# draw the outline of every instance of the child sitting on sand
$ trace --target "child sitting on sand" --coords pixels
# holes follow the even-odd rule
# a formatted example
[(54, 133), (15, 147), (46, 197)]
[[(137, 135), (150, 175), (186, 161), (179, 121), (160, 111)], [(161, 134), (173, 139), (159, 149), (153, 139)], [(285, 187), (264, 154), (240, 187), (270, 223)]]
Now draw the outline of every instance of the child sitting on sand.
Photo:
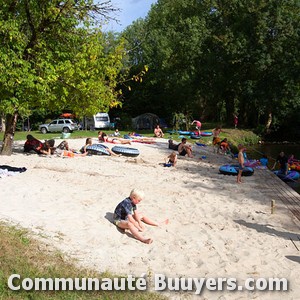
[(115, 131), (113, 135), (116, 137), (120, 136), (120, 133), (118, 129), (115, 129)]
[(166, 157), (165, 162), (163, 165), (166, 167), (170, 167), (171, 166), (175, 167), (177, 162), (177, 155), (175, 151), (173, 151), (170, 155)]
[(154, 241), (150, 238), (145, 238), (139, 233), (145, 229), (143, 222), (150, 225), (154, 226), (158, 226), (162, 224), (168, 224), (169, 220), (167, 219), (160, 223), (154, 221), (145, 216), (141, 213), (137, 211), (137, 207), (136, 205), (142, 201), (144, 197), (144, 194), (141, 190), (133, 189), (130, 193), (129, 197), (125, 198), (123, 201), (118, 204), (114, 212), (114, 224), (118, 227), (122, 229), (129, 229), (129, 230), (135, 238), (144, 243), (149, 244)]

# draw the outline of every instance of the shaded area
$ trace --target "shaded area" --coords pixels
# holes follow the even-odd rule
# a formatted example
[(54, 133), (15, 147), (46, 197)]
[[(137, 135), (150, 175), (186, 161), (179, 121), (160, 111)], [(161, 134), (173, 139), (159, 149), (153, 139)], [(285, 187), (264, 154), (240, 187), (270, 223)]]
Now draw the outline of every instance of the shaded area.
[(300, 264), (300, 256), (286, 256), (287, 259), (291, 260)]
[(256, 230), (257, 232), (264, 233), (271, 235), (272, 235), (283, 238), (287, 240), (299, 241), (297, 234), (291, 232), (287, 232), (281, 231), (274, 229), (272, 225), (268, 224), (264, 225), (255, 223), (251, 223), (243, 220), (233, 220), (240, 225)]

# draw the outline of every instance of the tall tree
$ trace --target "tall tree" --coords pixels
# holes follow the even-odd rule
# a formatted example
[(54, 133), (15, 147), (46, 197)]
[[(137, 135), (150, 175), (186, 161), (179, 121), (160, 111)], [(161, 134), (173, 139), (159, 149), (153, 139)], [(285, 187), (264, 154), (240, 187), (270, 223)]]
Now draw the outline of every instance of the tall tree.
[(109, 0), (95, 5), (92, 0), (49, 1), (45, 0), (36, 1), (26, 0), (4, 0), (0, 9), (0, 110), (6, 114), (6, 126), (1, 154), (11, 155), (16, 122), (19, 115), (29, 115), (34, 108), (42, 108), (50, 110), (69, 108), (80, 115), (84, 113), (92, 113), (118, 104), (117, 80), (123, 65), (123, 45), (122, 41), (112, 48), (107, 48), (105, 37), (97, 27), (100, 17), (109, 17), (109, 13), (115, 10)]
[(143, 90), (139, 90), (129, 95), (131, 104), (139, 108), (140, 94), (144, 95), (143, 101), (148, 101), (157, 112), (171, 112), (191, 110), (194, 115), (205, 117), (216, 121), (232, 122), (234, 113), (239, 112), (241, 123), (247, 126), (253, 126), (270, 121), (270, 116), (275, 116), (277, 120), (283, 120), (290, 116), (290, 110), (298, 110), (300, 103), (300, 70), (299, 65), (300, 25), (300, 0), (283, 1), (273, 0), (257, 0), (253, 1), (241, 0), (158, 0), (143, 22), (144, 35), (139, 34), (140, 30), (138, 24), (133, 24), (124, 34), (130, 37), (134, 36), (133, 31), (141, 40), (136, 51), (131, 52), (131, 62), (137, 61), (149, 65), (149, 71), (143, 83)]

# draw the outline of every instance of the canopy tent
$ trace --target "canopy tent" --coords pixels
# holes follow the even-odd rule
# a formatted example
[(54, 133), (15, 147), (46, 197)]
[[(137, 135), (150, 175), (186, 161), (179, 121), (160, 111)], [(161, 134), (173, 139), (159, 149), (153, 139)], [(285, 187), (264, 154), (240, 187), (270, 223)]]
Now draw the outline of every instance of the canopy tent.
[(157, 124), (160, 124), (160, 120), (158, 116), (154, 114), (150, 113), (145, 113), (143, 114), (138, 116), (132, 119), (132, 124), (133, 128), (137, 130), (146, 129), (154, 129)]

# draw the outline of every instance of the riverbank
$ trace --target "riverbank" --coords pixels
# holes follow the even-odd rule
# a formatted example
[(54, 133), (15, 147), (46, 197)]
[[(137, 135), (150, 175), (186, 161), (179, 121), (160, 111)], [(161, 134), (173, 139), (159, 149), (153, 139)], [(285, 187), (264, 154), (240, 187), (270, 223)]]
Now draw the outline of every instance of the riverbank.
[[(68, 158), (54, 157), (41, 157), (35, 154), (29, 155), (22, 153), (23, 141), (15, 142), (15, 152), (11, 157), (1, 156), (1, 163), (17, 167), (27, 167), (27, 171), (12, 177), (2, 178), (0, 182), (0, 218), (12, 224), (17, 224), (32, 231), (38, 238), (77, 259), (80, 265), (102, 272), (107, 270), (113, 273), (127, 276), (129, 274), (139, 276), (143, 273), (150, 275), (161, 273), (171, 277), (214, 277), (237, 278), (241, 283), (248, 278), (286, 277), (290, 283), (289, 291), (284, 294), (285, 299), (293, 299), (300, 293), (299, 262), (291, 260), (289, 256), (299, 257), (299, 253), (290, 240), (290, 236), (296, 237), (300, 226), (291, 213), (283, 204), (278, 203), (276, 214), (271, 215), (269, 196), (256, 173), (250, 177), (245, 177), (243, 184), (236, 184), (236, 177), (218, 174), (219, 165), (232, 162), (230, 157), (214, 154), (210, 147), (193, 146), (195, 155), (193, 159), (179, 158), (177, 168), (165, 168), (159, 165), (170, 152), (167, 147), (167, 140), (160, 139), (153, 145), (135, 143), (131, 146), (140, 150), (140, 154), (137, 158), (97, 156)], [(162, 220), (169, 217), (170, 223), (159, 228), (148, 226), (144, 236), (153, 238), (154, 242), (150, 245), (146, 245), (119, 231), (111, 222), (114, 209), (119, 202), (129, 195), (130, 190), (135, 187), (143, 189), (146, 195), (144, 200), (137, 207), (153, 219)], [(213, 292), (205, 291), (202, 296), (211, 300), (223, 295), (228, 299), (252, 299), (261, 297), (261, 292), (255, 291), (248, 293)], [(264, 299), (282, 299), (282, 293), (271, 292), (263, 292)], [(70, 147), (78, 149), (84, 144), (84, 139), (74, 140), (69, 140)]]

